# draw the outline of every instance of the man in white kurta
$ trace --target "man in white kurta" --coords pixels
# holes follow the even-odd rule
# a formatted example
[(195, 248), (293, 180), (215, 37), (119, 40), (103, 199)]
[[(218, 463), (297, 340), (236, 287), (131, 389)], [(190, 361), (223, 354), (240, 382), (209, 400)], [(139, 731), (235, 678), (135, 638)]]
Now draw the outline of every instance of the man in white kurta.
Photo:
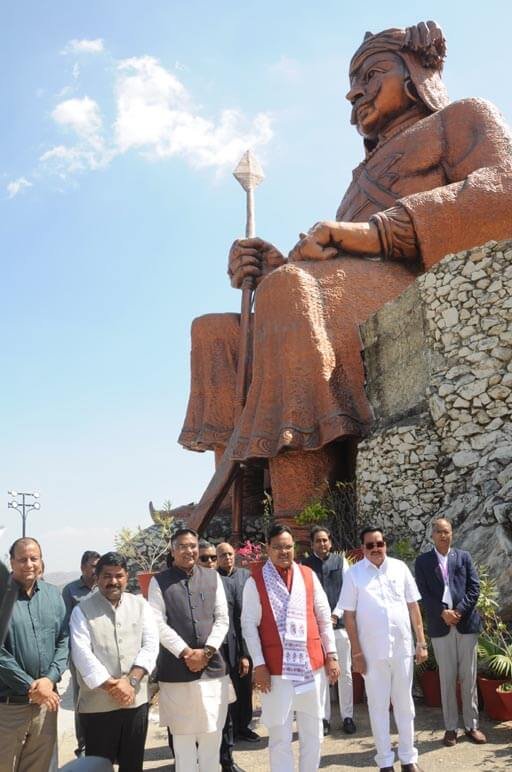
[(169, 727), (173, 740), (177, 772), (217, 772), (222, 731), (226, 718), (228, 704), (233, 698), (231, 685), (219, 649), (226, 635), (229, 624), (227, 602), (221, 579), (216, 572), (196, 565), (198, 556), (198, 534), (187, 528), (176, 531), (171, 540), (173, 566), (152, 579), (149, 590), (149, 602), (156, 616), (161, 646), (157, 669), (160, 692), (160, 724)]
[(382, 772), (392, 772), (395, 758), (390, 736), (389, 707), (391, 701), (399, 736), (398, 754), (403, 772), (421, 772), (416, 763), (419, 755), (414, 745), (414, 705), (411, 693), (414, 662), (414, 648), (411, 623), (416, 637), (416, 662), (426, 660), (427, 650), (418, 602), (420, 595), (411, 573), (404, 562), (386, 556), (385, 541), (381, 530), (370, 527), (362, 531), (361, 540), (364, 552), (363, 560), (355, 564), (346, 574), (337, 607), (333, 613), (337, 616), (343, 609), (346, 628), (351, 642), (353, 670), (364, 675), (371, 726), (377, 752), (374, 760)]
[[(339, 675), (339, 669), (328, 600), (315, 574), (308, 568), (294, 563), (294, 544), (292, 534), (286, 526), (275, 525), (269, 533), (268, 542), (269, 559), (262, 570), (247, 580), (243, 591), (242, 632), (252, 660), (254, 685), (262, 692), (262, 721), (269, 730), (270, 769), (274, 772), (293, 772), (292, 735), (292, 719), (295, 711), (299, 740), (299, 772), (312, 772), (319, 767), (323, 727), (326, 681), (326, 671), (330, 682), (335, 682)], [(279, 598), (284, 598), (284, 605), (280, 602)]]

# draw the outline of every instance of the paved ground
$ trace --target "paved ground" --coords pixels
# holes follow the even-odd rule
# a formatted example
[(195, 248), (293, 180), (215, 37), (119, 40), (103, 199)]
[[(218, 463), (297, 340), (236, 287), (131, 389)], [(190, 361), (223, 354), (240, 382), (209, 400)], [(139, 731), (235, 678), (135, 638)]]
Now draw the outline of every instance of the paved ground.
[[(442, 744), (441, 709), (429, 709), (418, 703), (416, 724), (417, 742), (422, 772), (469, 772), (476, 769), (485, 772), (500, 772), (512, 769), (512, 722), (498, 724), (482, 718), (481, 727), (488, 735), (488, 743), (483, 746), (477, 746), (462, 738), (455, 748), (446, 749)], [(356, 769), (371, 772), (376, 770), (373, 759), (374, 752), (365, 705), (357, 705), (354, 717), (358, 727), (358, 734), (348, 737), (338, 727), (340, 722), (335, 720), (333, 731), (324, 741), (321, 770), (347, 770)], [(152, 710), (146, 748), (144, 769), (165, 772), (174, 772), (174, 763), (170, 761), (165, 729), (159, 728), (157, 710)], [(246, 772), (265, 772), (269, 769), (266, 733), (256, 717), (254, 727), (263, 737), (260, 745), (241, 743), (235, 748), (235, 761)], [(75, 745), (71, 696), (66, 680), (64, 684), (63, 702), (59, 718), (59, 757), (61, 766), (72, 759)], [(293, 750), (297, 752), (297, 739), (294, 735)], [(337, 716), (337, 706), (333, 705), (333, 713)], [(395, 769), (400, 769), (397, 763)]]

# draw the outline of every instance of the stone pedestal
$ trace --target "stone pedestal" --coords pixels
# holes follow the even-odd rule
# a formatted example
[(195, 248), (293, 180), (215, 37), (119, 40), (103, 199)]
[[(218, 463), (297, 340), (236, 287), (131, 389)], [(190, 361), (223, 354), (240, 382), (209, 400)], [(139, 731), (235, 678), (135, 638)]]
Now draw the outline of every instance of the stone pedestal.
[(441, 515), (453, 521), (455, 545), (470, 551), (475, 562), (487, 564), (498, 581), (505, 612), (512, 618), (510, 591), (512, 572), (512, 241), (489, 244), (447, 257), (420, 278), (396, 300), (380, 310), (361, 327), (368, 394), (376, 419), (372, 434), (359, 445), (357, 467), (359, 510), (366, 518), (380, 523), (390, 532), (406, 532), (415, 549), (427, 548), (431, 518)]

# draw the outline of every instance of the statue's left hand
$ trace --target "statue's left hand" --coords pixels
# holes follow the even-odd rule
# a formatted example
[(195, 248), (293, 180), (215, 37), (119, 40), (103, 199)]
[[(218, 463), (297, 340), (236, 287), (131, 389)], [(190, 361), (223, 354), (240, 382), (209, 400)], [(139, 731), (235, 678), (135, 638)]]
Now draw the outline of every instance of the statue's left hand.
[(300, 240), (294, 247), (289, 255), (289, 261), (324, 260), (332, 259), (343, 254), (374, 256), (382, 252), (377, 227), (371, 223), (360, 223), (323, 221), (316, 223), (306, 234), (300, 233)]

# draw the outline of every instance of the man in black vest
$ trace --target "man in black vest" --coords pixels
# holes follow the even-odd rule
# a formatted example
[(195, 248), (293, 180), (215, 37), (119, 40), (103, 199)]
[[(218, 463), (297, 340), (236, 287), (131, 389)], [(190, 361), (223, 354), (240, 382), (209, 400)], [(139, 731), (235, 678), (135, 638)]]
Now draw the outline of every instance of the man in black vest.
[(156, 615), (160, 639), (160, 652), (157, 665), (157, 677), (160, 688), (160, 724), (169, 728), (173, 736), (176, 769), (217, 772), (222, 730), (226, 719), (228, 702), (231, 698), (229, 677), (219, 649), (227, 633), (229, 624), (226, 597), (219, 575), (197, 564), (198, 554), (198, 533), (191, 529), (185, 528), (176, 531), (171, 538), (172, 566), (152, 579), (150, 584), (149, 601)]
[[(328, 527), (317, 525), (311, 529), (310, 536), (312, 551), (311, 555), (301, 561), (310, 567), (317, 575), (327, 596), (332, 611), (336, 607), (343, 583), (343, 575), (348, 569), (348, 565), (343, 555), (332, 552), (331, 534)], [(340, 712), (343, 723), (343, 729), (346, 734), (353, 734), (356, 730), (356, 726), (353, 720), (353, 692), (350, 643), (341, 618), (333, 617), (334, 634), (341, 673), (338, 682), (338, 691)], [(326, 696), (324, 727), (324, 735), (330, 731), (330, 720), (331, 714), (330, 693), (327, 689)]]

